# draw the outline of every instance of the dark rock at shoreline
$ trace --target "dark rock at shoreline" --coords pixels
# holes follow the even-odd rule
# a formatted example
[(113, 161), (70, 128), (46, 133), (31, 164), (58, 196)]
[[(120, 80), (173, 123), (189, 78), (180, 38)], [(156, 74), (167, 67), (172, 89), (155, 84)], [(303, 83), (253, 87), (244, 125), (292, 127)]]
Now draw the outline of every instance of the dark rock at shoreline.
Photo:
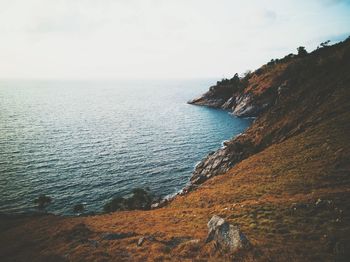
[(194, 186), (201, 184), (210, 178), (214, 176), (226, 173), (229, 169), (242, 160), (250, 155), (257, 149), (247, 141), (242, 140), (243, 135), (238, 135), (234, 140), (230, 141), (225, 141), (224, 146), (215, 152), (209, 155), (205, 158), (196, 166), (191, 178), (190, 181), (191, 184), (186, 188), (186, 191), (190, 191), (196, 187)]

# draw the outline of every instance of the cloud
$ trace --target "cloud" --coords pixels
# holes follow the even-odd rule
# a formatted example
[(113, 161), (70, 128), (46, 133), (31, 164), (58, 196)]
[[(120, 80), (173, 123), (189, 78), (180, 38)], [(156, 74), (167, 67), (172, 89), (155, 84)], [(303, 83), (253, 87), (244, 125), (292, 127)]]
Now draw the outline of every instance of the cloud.
[[(294, 51), (297, 46), (304, 45), (310, 50), (316, 47), (320, 42), (325, 41), (324, 36), (346, 34), (349, 30), (350, 18), (348, 14), (350, 7), (332, 1), (322, 0), (307, 1), (295, 0), (268, 0), (263, 3), (259, 0), (242, 1), (226, 0), (181, 0), (173, 1), (151, 0), (11, 0), (0, 0), (0, 77), (71, 78), (121, 78), (212, 77), (232, 74), (255, 68), (268, 61)], [(331, 6), (325, 3), (333, 2)]]
[(277, 13), (271, 10), (264, 10), (264, 16), (267, 20), (272, 21), (274, 22), (277, 18)]
[(31, 33), (75, 33), (90, 32), (95, 30), (104, 24), (104, 21), (93, 21), (84, 17), (76, 15), (65, 15), (58, 17), (43, 17), (38, 19), (31, 25), (24, 29)]
[(79, 18), (75, 16), (70, 16), (65, 16), (59, 18), (61, 19), (56, 19), (51, 17), (47, 17), (39, 19), (38, 20), (33, 26), (27, 29), (31, 32), (41, 33), (62, 32), (78, 32), (83, 29), (83, 24)]
[(320, 2), (324, 3), (322, 4), (330, 5), (334, 5), (343, 4), (350, 5), (350, 0), (321, 0)]

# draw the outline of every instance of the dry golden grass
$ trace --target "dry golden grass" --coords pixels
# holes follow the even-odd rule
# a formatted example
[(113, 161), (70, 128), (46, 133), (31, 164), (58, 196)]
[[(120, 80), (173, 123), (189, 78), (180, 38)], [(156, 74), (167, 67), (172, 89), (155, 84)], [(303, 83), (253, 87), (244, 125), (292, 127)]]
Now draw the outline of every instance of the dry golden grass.
[(282, 83), (277, 80), (282, 75), (289, 64), (290, 63), (283, 63), (279, 64), (274, 65), (276, 66), (271, 67), (267, 67), (264, 69), (264, 73), (259, 75), (257, 74), (253, 74), (253, 75), (249, 80), (249, 82), (248, 87), (244, 90), (245, 94), (250, 92), (256, 95), (260, 95), (264, 93), (266, 91), (273, 86), (277, 86), (281, 84)]

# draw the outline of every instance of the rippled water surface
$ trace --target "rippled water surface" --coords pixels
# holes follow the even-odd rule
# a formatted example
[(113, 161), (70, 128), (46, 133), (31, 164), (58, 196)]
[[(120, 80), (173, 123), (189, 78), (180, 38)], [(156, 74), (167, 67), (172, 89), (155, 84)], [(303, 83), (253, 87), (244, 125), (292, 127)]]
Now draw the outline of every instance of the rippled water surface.
[(211, 151), (220, 147), (222, 142), (243, 131), (249, 124), (250, 120), (234, 118), (225, 111), (189, 105), (185, 102), (206, 91), (213, 81), (209, 80), (189, 80), (185, 81), (106, 81), (95, 82), (61, 81), (0, 81), (0, 212), (24, 212), (34, 210), (33, 200), (42, 193), (51, 196), (54, 200), (47, 210), (59, 214), (70, 214), (73, 206), (83, 202), (88, 211), (101, 211), (103, 204), (113, 196), (126, 195), (133, 187), (148, 187), (157, 194), (163, 196), (177, 192), (188, 182), (195, 164)]

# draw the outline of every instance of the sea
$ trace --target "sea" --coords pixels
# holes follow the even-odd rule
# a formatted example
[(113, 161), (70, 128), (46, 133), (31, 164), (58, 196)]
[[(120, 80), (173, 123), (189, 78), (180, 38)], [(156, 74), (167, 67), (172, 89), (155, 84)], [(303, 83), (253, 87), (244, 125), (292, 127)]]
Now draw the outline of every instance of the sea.
[(51, 197), (53, 201), (46, 209), (47, 212), (62, 215), (72, 215), (75, 204), (84, 204), (86, 212), (101, 212), (104, 204), (114, 197), (127, 195), (136, 187), (149, 188), (154, 195), (165, 197), (175, 194), (188, 183), (195, 165), (209, 153), (221, 147), (224, 140), (229, 139), (242, 132), (249, 126), (252, 120), (237, 118), (223, 110), (197, 106), (187, 104), (188, 101), (204, 93), (211, 85), (215, 84), (215, 79), (193, 79), (189, 80), (91, 80), (87, 81), (77, 80), (0, 80), (0, 213), (12, 214), (34, 212), (36, 208), (34, 201), (38, 196), (43, 194)]

